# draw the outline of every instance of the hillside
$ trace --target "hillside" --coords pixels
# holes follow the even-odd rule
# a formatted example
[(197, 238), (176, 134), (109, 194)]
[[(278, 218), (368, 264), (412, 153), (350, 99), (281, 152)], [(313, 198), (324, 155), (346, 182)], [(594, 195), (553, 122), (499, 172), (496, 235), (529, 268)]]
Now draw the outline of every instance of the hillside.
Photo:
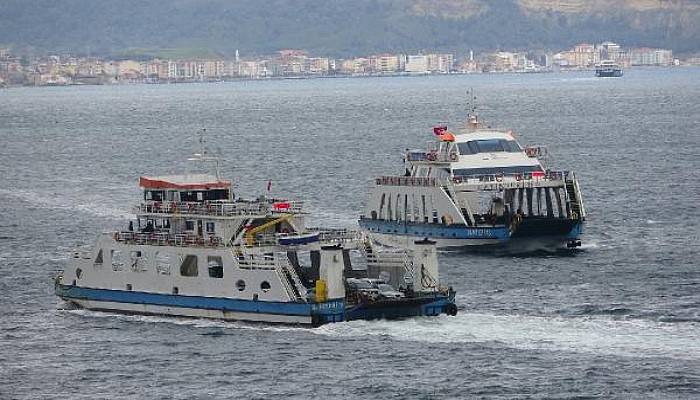
[(423, 49), (462, 51), (467, 49), (564, 48), (581, 41), (596, 42), (610, 39), (628, 46), (654, 46), (670, 48), (677, 52), (692, 52), (700, 50), (700, 2), (696, 0), (327, 0), (271, 0), (260, 2), (229, 0), (173, 0), (166, 2), (150, 0), (31, 0), (3, 0), (0, 4), (0, 45), (37, 52), (66, 51), (83, 54), (154, 54), (164, 52), (180, 54), (197, 53), (230, 55), (238, 48), (243, 54), (268, 53), (284, 48), (305, 48), (313, 53), (334, 56), (355, 55), (386, 51), (415, 51)]

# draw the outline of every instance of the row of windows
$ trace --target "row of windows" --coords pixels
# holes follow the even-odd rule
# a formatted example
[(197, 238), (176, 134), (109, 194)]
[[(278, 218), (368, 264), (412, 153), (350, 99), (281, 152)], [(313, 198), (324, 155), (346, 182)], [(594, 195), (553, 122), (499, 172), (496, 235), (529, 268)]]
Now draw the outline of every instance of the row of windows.
[[(159, 252), (155, 252), (153, 264), (149, 264), (148, 257), (140, 251), (129, 251), (128, 265), (131, 270), (139, 272), (147, 271), (149, 266), (155, 267), (156, 272), (160, 274), (169, 275), (171, 268), (171, 255)], [(180, 260), (180, 275), (184, 277), (195, 277), (199, 276), (198, 256), (194, 255), (187, 255)], [(223, 278), (223, 261), (221, 256), (207, 256), (207, 268), (208, 276), (212, 278)], [(110, 250), (111, 264), (114, 271), (122, 271), (125, 267), (125, 257), (121, 250)], [(100, 249), (94, 261), (95, 266), (100, 266), (104, 264), (104, 259), (103, 250)]]
[(515, 140), (497, 139), (488, 139), (484, 140), (475, 140), (464, 143), (457, 143), (460, 155), (468, 155), (482, 153), (505, 152), (522, 152), (522, 149)]
[(514, 166), (502, 167), (480, 168), (456, 169), (453, 170), (454, 176), (470, 176), (493, 175), (501, 174), (505, 175), (520, 174), (527, 174), (538, 171), (542, 171), (542, 168), (536, 165), (531, 165), (529, 166)]

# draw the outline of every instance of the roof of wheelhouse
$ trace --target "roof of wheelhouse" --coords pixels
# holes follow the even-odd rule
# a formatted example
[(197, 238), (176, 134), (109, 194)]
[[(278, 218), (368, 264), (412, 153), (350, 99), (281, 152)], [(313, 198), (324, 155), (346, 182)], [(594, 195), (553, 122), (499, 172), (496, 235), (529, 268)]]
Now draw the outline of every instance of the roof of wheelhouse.
[(200, 190), (223, 189), (230, 189), (232, 181), (219, 179), (215, 175), (207, 174), (187, 174), (185, 175), (171, 175), (150, 177), (148, 176), (141, 176), (139, 179), (139, 187), (146, 189), (161, 189), (184, 190)]

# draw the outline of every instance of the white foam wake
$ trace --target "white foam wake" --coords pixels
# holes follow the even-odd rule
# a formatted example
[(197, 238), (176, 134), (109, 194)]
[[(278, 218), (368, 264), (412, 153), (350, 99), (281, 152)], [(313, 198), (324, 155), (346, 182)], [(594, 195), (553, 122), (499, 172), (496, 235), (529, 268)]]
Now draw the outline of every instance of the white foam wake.
[(698, 325), (694, 323), (661, 323), (639, 320), (618, 320), (598, 316), (594, 317), (569, 318), (513, 315), (500, 315), (473, 313), (464, 313), (455, 317), (417, 318), (400, 321), (354, 321), (347, 323), (325, 325), (313, 331), (319, 334), (341, 336), (355, 336), (368, 335), (387, 336), (400, 340), (439, 343), (482, 343), (524, 349), (552, 350), (652, 357), (668, 357), (699, 360), (700, 356), (700, 342), (697, 338)]
[(124, 315), (81, 310), (71, 310), (66, 312), (84, 316), (114, 318), (124, 321), (151, 323), (163, 323), (201, 328), (218, 328), (228, 330), (242, 329), (282, 332), (302, 332), (312, 335), (343, 337), (381, 336), (403, 341), (434, 343), (470, 343), (522, 349), (592, 353), (603, 355), (617, 355), (639, 357), (668, 357), (680, 359), (700, 360), (700, 342), (697, 338), (698, 324), (693, 322), (683, 323), (663, 323), (644, 320), (619, 320), (598, 316), (590, 317), (568, 318), (544, 316), (500, 315), (476, 313), (462, 313), (455, 317), (446, 316), (413, 318), (399, 321), (357, 321), (329, 324), (313, 329), (304, 327), (168, 317)]

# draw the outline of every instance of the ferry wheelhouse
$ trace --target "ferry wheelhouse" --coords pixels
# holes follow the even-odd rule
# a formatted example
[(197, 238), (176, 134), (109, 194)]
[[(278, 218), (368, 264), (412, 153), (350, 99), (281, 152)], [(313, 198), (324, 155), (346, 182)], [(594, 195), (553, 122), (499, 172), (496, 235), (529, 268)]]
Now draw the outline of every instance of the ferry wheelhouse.
[[(440, 281), (434, 243), (422, 241), (415, 243), (411, 249), (400, 252), (379, 252), (356, 232), (341, 230), (305, 229), (302, 202), (261, 196), (250, 201), (234, 196), (231, 182), (220, 178), (217, 174), (189, 174), (166, 176), (143, 176), (138, 180), (144, 196), (135, 210), (135, 216), (123, 230), (101, 234), (91, 250), (75, 252), (70, 264), (55, 280), (55, 294), (71, 304), (81, 308), (119, 312), (312, 325), (356, 319), (393, 318), (421, 315), (455, 314), (454, 292)], [(377, 287), (380, 282), (397, 290), (388, 292)], [(205, 154), (200, 152), (193, 161), (207, 161)]]
[(559, 171), (546, 168), (547, 151), (545, 146), (521, 147), (512, 132), (492, 129), (483, 125), (475, 115), (470, 115), (467, 126), (456, 134), (450, 133), (445, 125), (434, 128), (436, 140), (430, 143), (427, 150), (409, 150), (405, 155), (405, 173), (401, 176), (382, 176), (375, 180), (364, 212), (359, 221), (360, 227), (381, 243), (400, 247), (414, 238), (428, 238), (437, 242), (438, 247), (501, 246), (508, 244), (509, 249), (527, 251), (580, 246), (586, 212), (578, 182), (573, 171)]

